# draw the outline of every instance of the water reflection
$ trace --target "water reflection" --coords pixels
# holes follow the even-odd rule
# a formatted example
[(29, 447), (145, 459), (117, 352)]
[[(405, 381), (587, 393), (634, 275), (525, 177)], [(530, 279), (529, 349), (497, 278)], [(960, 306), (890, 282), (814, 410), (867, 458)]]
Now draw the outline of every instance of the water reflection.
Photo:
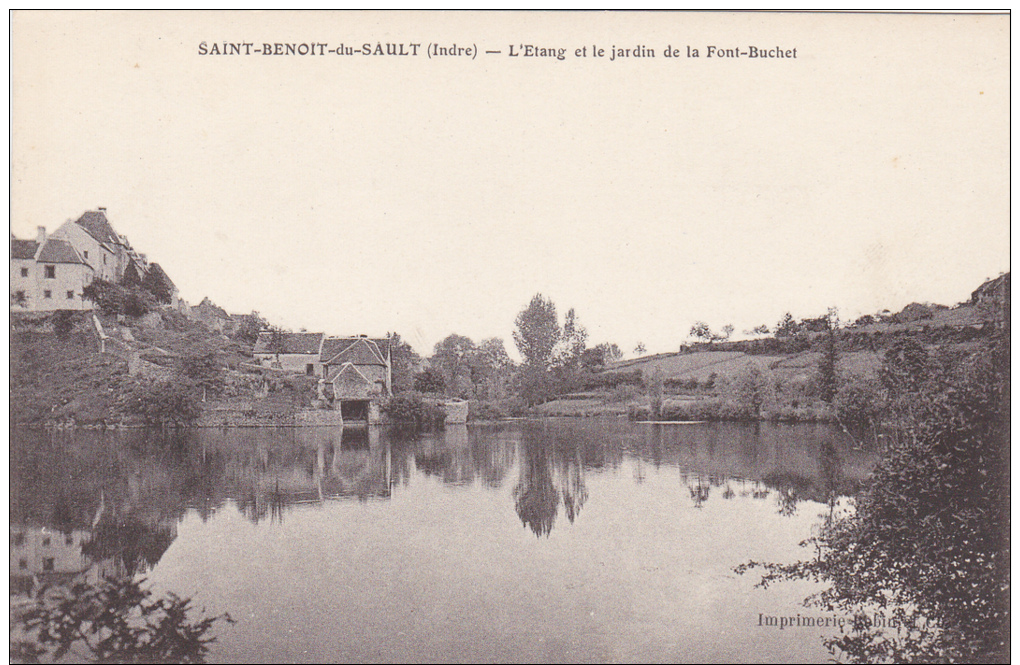
[[(676, 467), (696, 509), (716, 495), (723, 500), (749, 496), (762, 501), (774, 493), (779, 514), (793, 514), (801, 501), (828, 503), (853, 492), (870, 467), (872, 453), (854, 449), (827, 427), (634, 425), (617, 421), (541, 421), (502, 426), (459, 426), (424, 434), (401, 430), (332, 428), (205, 430), (174, 433), (152, 432), (12, 432), (11, 518), (26, 546), (44, 537), (29, 537), (29, 532), (65, 534), (92, 561), (114, 561), (132, 573), (153, 566), (175, 537), (175, 523), (190, 509), (206, 521), (228, 502), (253, 523), (282, 521), (290, 510), (337, 500), (386, 501), (417, 473), (452, 488), (478, 485), (497, 492), (517, 467), (511, 494), (521, 523), (539, 536), (549, 536), (561, 512), (572, 525), (589, 499), (588, 475), (618, 471), (627, 460), (635, 484), (643, 483), (648, 468)], [(52, 538), (53, 565), (63, 560), (57, 550)], [(43, 573), (41, 559), (31, 566)]]
[[(435, 510), (447, 511), (452, 524), (488, 519), (487, 538), (511, 529), (537, 546), (557, 547), (555, 534), (595, 521), (605, 530), (608, 506), (622, 499), (621, 488), (629, 485), (627, 501), (642, 501), (641, 492), (662, 495), (664, 516), (687, 510), (692, 517), (718, 519), (753, 502), (767, 507), (777, 519), (791, 521), (805, 500), (831, 507), (865, 478), (875, 458), (873, 451), (856, 449), (825, 426), (639, 425), (620, 420), (551, 420), (451, 428), (430, 434), (396, 429), (249, 429), (176, 432), (11, 432), (11, 564), (12, 608), (33, 590), (48, 585), (101, 584), (103, 579), (133, 580), (154, 570), (174, 547), (182, 523), (208, 524), (237, 515), (253, 541), (261, 531), (285, 529), (293, 515), (316, 515), (317, 530), (305, 531), (305, 537), (314, 540), (340, 513), (332, 508), (363, 506), (384, 509), (357, 513), (384, 522), (406, 512), (384, 510), (399, 502), (438, 500)], [(615, 528), (643, 530), (651, 518), (644, 512), (621, 512)], [(489, 496), (506, 511), (480, 512), (479, 495)], [(412, 524), (399, 535), (415, 547), (420, 533)], [(393, 564), (396, 574), (405, 569), (397, 547)], [(612, 530), (587, 536), (614, 542)], [(379, 528), (394, 532), (402, 527), (392, 522)], [(357, 539), (345, 543), (355, 557)], [(338, 554), (321, 549), (327, 563)], [(485, 567), (488, 563), (469, 560), (464, 565)], [(585, 541), (592, 553), (599, 544)], [(663, 492), (666, 479), (673, 489)]]

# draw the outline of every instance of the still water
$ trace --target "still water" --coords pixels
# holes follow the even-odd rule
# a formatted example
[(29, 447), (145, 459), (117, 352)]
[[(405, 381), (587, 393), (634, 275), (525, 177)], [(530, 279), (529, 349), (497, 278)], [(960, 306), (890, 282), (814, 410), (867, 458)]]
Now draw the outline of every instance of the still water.
[(217, 662), (452, 661), (787, 661), (814, 662), (827, 657), (819, 638), (833, 629), (762, 627), (761, 616), (811, 614), (799, 602), (816, 588), (804, 581), (754, 589), (755, 575), (735, 575), (732, 568), (750, 559), (787, 562), (813, 554), (799, 545), (821, 522), (833, 498), (850, 493), (876, 462), (875, 452), (856, 448), (832, 429), (822, 425), (636, 424), (623, 420), (568, 419), (452, 427), (437, 433), (347, 428), (197, 430), (173, 434), (146, 432), (11, 432), (11, 595), (46, 582), (94, 581), (103, 575), (142, 576), (153, 591), (189, 597), (208, 614), (229, 613), (236, 624), (217, 623), (208, 659)]

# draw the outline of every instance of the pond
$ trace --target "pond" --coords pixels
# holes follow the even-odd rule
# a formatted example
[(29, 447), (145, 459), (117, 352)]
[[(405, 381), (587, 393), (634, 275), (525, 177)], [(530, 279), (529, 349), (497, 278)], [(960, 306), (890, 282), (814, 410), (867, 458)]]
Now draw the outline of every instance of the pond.
[(814, 662), (828, 657), (820, 638), (839, 629), (769, 626), (768, 618), (818, 614), (800, 603), (815, 587), (803, 581), (755, 589), (756, 575), (736, 575), (732, 568), (750, 559), (787, 562), (813, 554), (799, 545), (821, 523), (835, 497), (852, 493), (878, 459), (875, 451), (858, 448), (828, 426), (753, 424), (641, 424), (619, 419), (551, 419), (451, 427), (435, 433), (346, 428), (192, 430), (184, 432), (11, 432), (11, 602), (40, 584), (95, 583), (104, 576), (140, 579), (156, 594), (176, 593), (211, 615), (229, 613), (235, 623), (217, 622), (207, 659), (214, 662), (458, 661), (623, 661)]

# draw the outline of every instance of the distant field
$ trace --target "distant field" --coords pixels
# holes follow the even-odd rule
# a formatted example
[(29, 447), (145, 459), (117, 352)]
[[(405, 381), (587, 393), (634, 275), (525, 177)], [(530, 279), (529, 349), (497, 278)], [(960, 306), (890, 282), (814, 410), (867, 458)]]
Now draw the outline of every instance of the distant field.
[[(719, 378), (733, 379), (754, 365), (764, 372), (770, 372), (783, 380), (806, 380), (818, 365), (822, 354), (815, 352), (806, 352), (788, 356), (760, 355), (750, 355), (740, 352), (725, 352), (704, 352), (667, 356), (660, 355), (651, 357), (646, 360), (637, 359), (626, 363), (625, 371), (640, 370), (646, 378), (660, 370), (664, 379), (694, 379), (700, 382), (707, 380), (713, 373)], [(839, 364), (844, 371), (865, 375), (875, 374), (880, 364), (880, 358), (870, 350), (842, 354)]]

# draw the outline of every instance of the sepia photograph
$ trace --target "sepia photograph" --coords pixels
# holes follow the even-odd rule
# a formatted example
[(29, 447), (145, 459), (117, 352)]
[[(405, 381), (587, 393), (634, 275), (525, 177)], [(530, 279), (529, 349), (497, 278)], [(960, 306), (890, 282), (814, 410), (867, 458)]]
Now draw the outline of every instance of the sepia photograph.
[(10, 663), (1010, 662), (1010, 13), (578, 11), (78, 11), (10, 10), (9, 400)]

